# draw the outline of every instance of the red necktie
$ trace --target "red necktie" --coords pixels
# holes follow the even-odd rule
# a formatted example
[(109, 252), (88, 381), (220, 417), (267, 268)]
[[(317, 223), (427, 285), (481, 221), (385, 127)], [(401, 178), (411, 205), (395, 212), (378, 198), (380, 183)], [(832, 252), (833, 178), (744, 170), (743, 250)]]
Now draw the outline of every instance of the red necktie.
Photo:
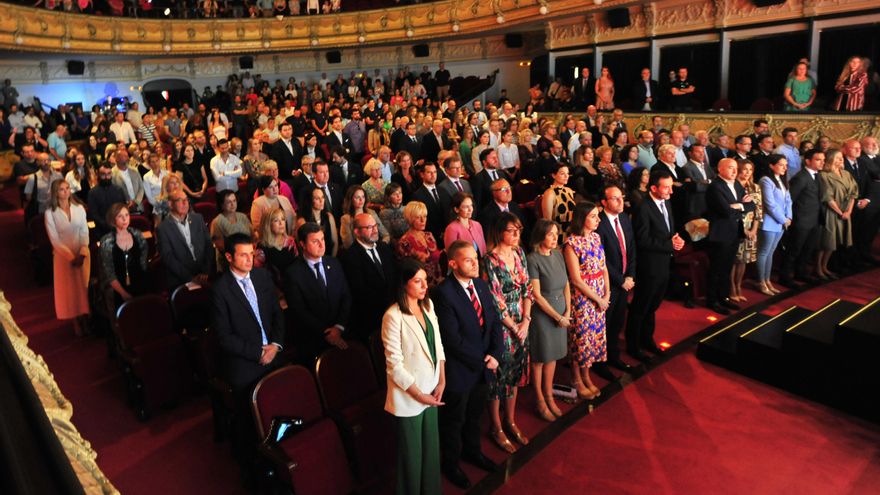
[(622, 271), (625, 272), (627, 267), (627, 258), (626, 251), (625, 238), (622, 232), (619, 222), (619, 218), (615, 218), (615, 228), (618, 239), (622, 257)]
[(476, 311), (480, 326), (482, 328), (484, 324), (482, 309), (481, 305), (478, 299), (472, 281), (470, 286), (468, 286), (468, 290), (470, 294), (470, 298), (475, 310)]

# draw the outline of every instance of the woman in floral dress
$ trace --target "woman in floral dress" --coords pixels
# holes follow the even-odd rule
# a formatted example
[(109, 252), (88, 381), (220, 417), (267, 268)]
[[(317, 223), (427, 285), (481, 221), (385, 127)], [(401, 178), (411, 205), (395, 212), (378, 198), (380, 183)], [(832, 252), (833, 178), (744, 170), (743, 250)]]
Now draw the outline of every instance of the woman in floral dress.
[[(521, 445), (527, 445), (529, 440), (517, 427), (515, 419), (517, 388), (528, 385), (529, 355), (528, 336), (531, 308), (533, 298), (525, 253), (520, 246), (520, 237), (522, 225), (516, 216), (510, 213), (502, 213), (490, 231), (490, 250), (483, 259), (484, 269), (503, 327), (504, 351), (497, 370), (495, 380), (490, 386), (489, 399), (490, 403), (491, 435), (498, 446), (509, 453), (515, 452), (516, 448), (506, 435), (505, 430)], [(501, 404), (504, 400), (504, 424), (501, 419)]]
[(609, 283), (604, 251), (599, 236), (595, 231), (599, 224), (599, 212), (594, 203), (582, 202), (577, 204), (565, 243), (564, 255), (572, 290), (572, 325), (569, 332), (569, 351), (572, 362), (574, 384), (580, 397), (590, 399), (600, 395), (600, 390), (591, 382), (589, 370), (593, 363), (606, 361), (606, 312), (610, 298)]
[(396, 252), (398, 259), (412, 257), (423, 263), (428, 279), (428, 288), (433, 288), (443, 281), (444, 275), (441, 270), (439, 262), (442, 252), (439, 248), (431, 232), (426, 230), (427, 208), (424, 203), (417, 201), (412, 201), (405, 206), (403, 214), (410, 228), (398, 241), (396, 247)]

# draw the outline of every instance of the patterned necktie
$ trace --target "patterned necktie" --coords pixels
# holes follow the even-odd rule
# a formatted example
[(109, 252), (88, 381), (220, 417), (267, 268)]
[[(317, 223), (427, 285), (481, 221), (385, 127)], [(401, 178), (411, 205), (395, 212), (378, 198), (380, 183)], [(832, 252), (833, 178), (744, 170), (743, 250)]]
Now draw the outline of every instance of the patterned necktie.
[(246, 298), (251, 308), (253, 313), (257, 320), (260, 327), (262, 340), (262, 345), (267, 345), (268, 342), (264, 327), (261, 318), (257, 298), (249, 277), (245, 277), (239, 281), (245, 293)]
[(616, 234), (618, 238), (619, 243), (622, 257), (622, 271), (625, 272), (627, 267), (627, 258), (626, 249), (625, 238), (622, 232), (619, 221), (619, 217), (615, 219), (615, 228)]
[(473, 283), (472, 281), (468, 288), (470, 298), (477, 315), (480, 327), (482, 328), (484, 324), (484, 320), (483, 316), (482, 307), (477, 296)]
[(463, 189), (459, 181), (457, 180), (455, 180), (453, 181), (456, 187), (459, 192), (463, 192)]

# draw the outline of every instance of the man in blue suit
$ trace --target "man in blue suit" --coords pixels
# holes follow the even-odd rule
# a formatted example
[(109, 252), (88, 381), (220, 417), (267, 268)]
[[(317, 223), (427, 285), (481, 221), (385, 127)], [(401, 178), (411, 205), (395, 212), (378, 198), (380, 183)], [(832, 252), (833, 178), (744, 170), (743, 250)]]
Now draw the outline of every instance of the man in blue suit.
[(488, 284), (479, 277), (479, 260), (472, 244), (458, 239), (447, 248), (449, 267), (453, 274), (435, 289), (433, 296), (446, 358), (446, 388), (443, 398), (445, 405), (439, 411), (442, 470), (451, 482), (462, 489), (467, 489), (471, 484), (459, 465), (460, 458), (487, 471), (494, 471), (497, 466), (480, 451), (480, 418), (486, 407), (489, 380), (492, 380), (502, 354), (502, 325), (495, 308)]
[(604, 248), (611, 289), (609, 305), (606, 311), (607, 363), (595, 363), (593, 367), (597, 374), (607, 380), (612, 380), (616, 378), (606, 366), (612, 366), (622, 371), (631, 371), (632, 367), (620, 359), (620, 348), (619, 339), (626, 317), (626, 309), (628, 293), (635, 286), (636, 254), (635, 236), (629, 216), (623, 214), (624, 206), (623, 192), (616, 186), (610, 185), (604, 188), (604, 197), (601, 202), (603, 207), (597, 232), (600, 236)]
[(302, 225), (297, 232), (303, 255), (286, 269), (284, 291), (291, 320), (296, 322), (293, 329), (292, 340), (299, 359), (311, 365), (320, 352), (331, 346), (343, 349), (347, 349), (347, 343), (343, 337), (349, 318), (352, 302), (351, 296), (341, 263), (335, 257), (325, 256), (325, 246), (323, 230), (317, 224), (309, 222)]

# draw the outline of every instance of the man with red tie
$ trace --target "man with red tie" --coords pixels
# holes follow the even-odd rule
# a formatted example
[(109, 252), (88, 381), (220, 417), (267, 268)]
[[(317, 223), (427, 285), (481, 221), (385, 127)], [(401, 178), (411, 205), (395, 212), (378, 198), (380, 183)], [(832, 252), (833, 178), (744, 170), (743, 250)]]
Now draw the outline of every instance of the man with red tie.
[(458, 240), (447, 247), (449, 267), (453, 274), (435, 289), (433, 296), (446, 356), (446, 376), (447, 384), (443, 399), (446, 404), (439, 409), (439, 419), (441, 450), (441, 465), (443, 472), (452, 483), (463, 489), (470, 487), (470, 481), (459, 466), (459, 459), (488, 471), (495, 471), (496, 465), (480, 451), (480, 419), (486, 407), (489, 380), (493, 379), (494, 373), (502, 354), (502, 325), (495, 309), (489, 286), (479, 275), (479, 259), (473, 245), (468, 241)]
[(635, 285), (636, 251), (634, 234), (629, 216), (623, 214), (624, 206), (624, 197), (622, 192), (617, 186), (611, 185), (604, 188), (604, 195), (601, 201), (604, 210), (600, 213), (600, 223), (597, 230), (604, 248), (611, 289), (609, 306), (606, 312), (607, 362), (594, 364), (593, 369), (598, 375), (608, 380), (616, 379), (607, 366), (611, 366), (623, 371), (631, 371), (632, 367), (620, 359), (620, 336), (626, 317), (627, 295)]

